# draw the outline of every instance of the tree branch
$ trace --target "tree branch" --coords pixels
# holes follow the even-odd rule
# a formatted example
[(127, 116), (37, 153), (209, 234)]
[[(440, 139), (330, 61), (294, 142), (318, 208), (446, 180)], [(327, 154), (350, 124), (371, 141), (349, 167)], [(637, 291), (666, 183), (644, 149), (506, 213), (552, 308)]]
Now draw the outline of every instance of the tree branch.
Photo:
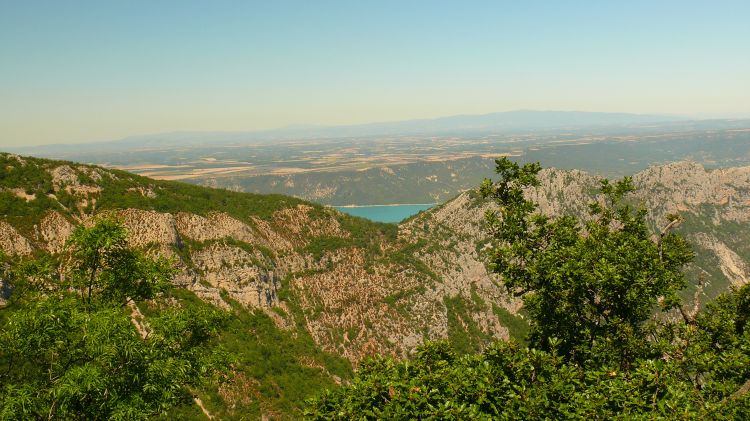
[(742, 396), (750, 391), (750, 379), (749, 379), (745, 381), (745, 382), (742, 386), (729, 397), (729, 400), (733, 400), (742, 397)]
[(693, 298), (692, 309), (688, 311), (681, 305), (677, 306), (683, 318), (687, 324), (691, 325), (695, 325), (696, 321), (695, 319), (700, 307), (700, 298), (704, 290), (705, 284), (705, 278), (704, 274), (700, 274), (699, 278), (695, 293)]
[(665, 236), (683, 220), (679, 216), (671, 221), (661, 230), (659, 238), (657, 245), (658, 247), (659, 257), (660, 261), (663, 261), (663, 248), (662, 244)]

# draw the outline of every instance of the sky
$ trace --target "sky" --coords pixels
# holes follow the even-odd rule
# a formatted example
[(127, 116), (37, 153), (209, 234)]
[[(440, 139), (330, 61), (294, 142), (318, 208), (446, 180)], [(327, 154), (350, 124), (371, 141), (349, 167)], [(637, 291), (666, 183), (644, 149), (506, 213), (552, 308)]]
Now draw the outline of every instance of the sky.
[(110, 140), (132, 135), (177, 131), (247, 131), (301, 124), (338, 125), (526, 109), (681, 114), (704, 117), (750, 115), (750, 1), (633, 0), (623, 1), (326, 1), (163, 1), (67, 1), (0, 0), (0, 147)]

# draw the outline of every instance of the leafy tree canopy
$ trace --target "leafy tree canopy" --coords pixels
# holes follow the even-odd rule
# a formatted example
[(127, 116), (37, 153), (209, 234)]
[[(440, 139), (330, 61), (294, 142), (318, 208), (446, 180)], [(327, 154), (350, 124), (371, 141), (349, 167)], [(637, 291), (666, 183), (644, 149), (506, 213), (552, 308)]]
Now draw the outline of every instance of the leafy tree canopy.
[(209, 378), (221, 354), (206, 347), (225, 319), (224, 313), (204, 308), (177, 308), (162, 312), (159, 317), (143, 321), (136, 304), (158, 297), (159, 293), (167, 290), (172, 270), (168, 261), (151, 259), (127, 246), (125, 229), (115, 221), (101, 220), (90, 228), (78, 228), (71, 237), (65, 253), (55, 258), (49, 257), (17, 265), (9, 277), (14, 289), (0, 319), (0, 419), (142, 419), (164, 412), (176, 404), (190, 400), (190, 388)]
[[(457, 356), (449, 343), (429, 343), (421, 347), (412, 361), (399, 361), (389, 358), (376, 358), (363, 365), (350, 385), (310, 400), (307, 415), (316, 419), (748, 419), (750, 404), (750, 284), (720, 296), (697, 315), (682, 308), (677, 292), (686, 285), (680, 268), (694, 257), (686, 241), (671, 231), (680, 221), (675, 215), (661, 231), (652, 235), (645, 222), (646, 211), (628, 205), (624, 198), (634, 189), (630, 177), (614, 183), (602, 181), (600, 200), (590, 205), (590, 216), (583, 223), (569, 215), (552, 219), (537, 212), (537, 205), (525, 197), (524, 190), (538, 185), (539, 164), (518, 165), (504, 158), (497, 161), (498, 182), (484, 181), (481, 192), (497, 201), (500, 211), (487, 213), (488, 226), (497, 241), (490, 255), (492, 265), (510, 291), (522, 296), (531, 321), (528, 349), (512, 343), (498, 342), (480, 354)], [(660, 317), (653, 317), (655, 311), (673, 311)], [(684, 318), (675, 318), (677, 308)]]
[(522, 297), (531, 320), (530, 345), (538, 349), (549, 350), (553, 348), (568, 358), (581, 364), (593, 357), (626, 365), (639, 356), (654, 355), (655, 351), (647, 339), (648, 321), (657, 303), (663, 311), (679, 306), (678, 292), (687, 286), (681, 268), (693, 258), (692, 251), (685, 240), (671, 231), (678, 221), (673, 222), (654, 240), (645, 220), (646, 212), (643, 208), (633, 208), (623, 200), (634, 189), (631, 178), (627, 177), (613, 184), (606, 179), (601, 182), (602, 199), (590, 204), (590, 218), (584, 223), (569, 215), (551, 219), (537, 211), (537, 205), (524, 197), (524, 189), (538, 185), (536, 176), (540, 169), (538, 164), (519, 165), (505, 158), (497, 160), (497, 172), (501, 179), (494, 184), (488, 180), (482, 185), (483, 195), (496, 199), (500, 211), (487, 213), (488, 224), (498, 243), (490, 255), (493, 270), (502, 276), (505, 287)]

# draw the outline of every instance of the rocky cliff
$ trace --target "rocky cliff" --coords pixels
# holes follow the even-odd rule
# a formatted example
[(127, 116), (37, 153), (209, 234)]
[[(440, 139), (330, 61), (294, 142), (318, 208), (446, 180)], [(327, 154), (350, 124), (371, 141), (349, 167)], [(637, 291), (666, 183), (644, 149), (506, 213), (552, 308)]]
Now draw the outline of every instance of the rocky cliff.
[[(750, 167), (743, 167), (709, 170), (694, 162), (678, 162), (649, 168), (633, 177), (637, 190), (628, 198), (634, 205), (643, 206), (649, 210), (649, 221), (654, 229), (667, 225), (667, 215), (677, 213), (684, 217), (684, 223), (676, 230), (687, 237), (696, 252), (696, 262), (687, 269), (693, 282), (699, 275), (707, 279), (709, 285), (705, 292), (710, 299), (730, 286), (747, 283), (750, 279), (750, 229)], [(401, 224), (402, 237), (437, 242), (422, 256), (445, 279), (453, 279), (452, 285), (482, 284), (493, 277), (484, 271), (481, 247), (489, 241), (483, 227), (483, 214), (496, 210), (494, 204), (482, 199), (475, 190), (465, 192), (447, 203)], [(546, 168), (540, 174), (541, 187), (527, 190), (527, 195), (539, 204), (539, 211), (551, 216), (569, 213), (584, 219), (588, 216), (588, 204), (596, 199), (600, 178), (580, 171), (564, 171)], [(505, 306), (512, 311), (516, 311), (518, 303)], [(488, 290), (497, 282), (490, 282), (484, 289)], [(455, 272), (460, 270), (461, 276), (456, 280)]]
[[(494, 207), (471, 190), (396, 227), (354, 218), (322, 206), (283, 196), (245, 194), (147, 179), (123, 172), (70, 163), (0, 155), (0, 248), (12, 258), (63, 252), (65, 241), (76, 226), (105, 215), (121, 220), (129, 231), (131, 243), (155, 255), (171, 258), (179, 270), (173, 282), (208, 302), (227, 309), (233, 305), (264, 311), (281, 330), (305, 329), (320, 348), (356, 362), (369, 354), (382, 353), (405, 356), (426, 339), (450, 338), (470, 351), (493, 339), (520, 335), (523, 324), (519, 301), (505, 293), (500, 280), (486, 270), (482, 250), (489, 242), (483, 228), (484, 213)], [(682, 212), (686, 220), (681, 230), (692, 241), (701, 257), (691, 269), (691, 276), (706, 275), (711, 282), (709, 295), (748, 280), (750, 255), (747, 226), (750, 215), (750, 167), (708, 171), (695, 163), (676, 163), (649, 169), (633, 177), (639, 189), (631, 199), (651, 209), (655, 226), (662, 224), (667, 213)], [(598, 179), (583, 172), (548, 169), (541, 172), (542, 186), (527, 193), (540, 204), (540, 211), (554, 216), (569, 211), (585, 218), (588, 203), (595, 198)]]
[[(445, 280), (418, 257), (419, 250), (407, 240), (398, 238), (397, 227), (354, 218), (329, 208), (282, 196), (243, 194), (159, 181), (85, 165), (2, 155), (3, 178), (0, 184), (3, 206), (0, 210), (0, 244), (5, 254), (15, 258), (64, 252), (65, 242), (77, 225), (90, 225), (95, 218), (108, 217), (121, 221), (128, 231), (130, 243), (152, 254), (171, 259), (178, 270), (173, 282), (208, 302), (223, 308), (237, 305), (266, 312), (281, 329), (306, 329), (320, 348), (356, 361), (369, 354), (382, 353), (404, 356), (427, 338), (444, 338), (452, 332), (451, 317), (444, 301), (470, 288), (463, 285), (452, 285), (453, 279)], [(485, 337), (506, 337), (506, 328), (489, 312), (475, 314)], [(473, 315), (466, 315), (461, 323), (473, 323)]]

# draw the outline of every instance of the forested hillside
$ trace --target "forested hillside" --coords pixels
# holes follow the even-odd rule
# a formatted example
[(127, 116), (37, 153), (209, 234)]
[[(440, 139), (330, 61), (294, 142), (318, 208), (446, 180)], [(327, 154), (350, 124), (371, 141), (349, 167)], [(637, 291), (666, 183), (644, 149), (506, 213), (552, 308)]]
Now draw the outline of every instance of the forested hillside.
[[(468, 349), (476, 349), (494, 337), (503, 338), (507, 331), (490, 310), (476, 311), (456, 294), (469, 288), (447, 283), (415, 255), (422, 248), (398, 237), (398, 226), (368, 222), (315, 204), (283, 196), (242, 194), (172, 182), (157, 181), (122, 172), (66, 162), (2, 155), (0, 240), (8, 266), (17, 267), (24, 260), (65, 261), (68, 251), (67, 243), (77, 226), (91, 226), (102, 217), (121, 223), (127, 232), (127, 244), (151, 256), (169, 259), (176, 270), (170, 282), (177, 287), (155, 301), (138, 302), (139, 311), (148, 319), (159, 316), (164, 301), (183, 307), (209, 308), (215, 306), (231, 314), (214, 339), (237, 358), (224, 386), (212, 384), (196, 391), (210, 413), (227, 415), (250, 414), (289, 417), (300, 416), (302, 401), (311, 392), (349, 379), (352, 364), (377, 353), (404, 357), (426, 338), (463, 337)], [(3, 277), (3, 299), (13, 304), (15, 286), (11, 276)], [(186, 414), (200, 415), (200, 409), (187, 402)], [(463, 320), (471, 322), (472, 330), (465, 332)], [(475, 319), (485, 323), (480, 331)]]
[(600, 180), (597, 200), (589, 202), (588, 219), (567, 212), (552, 218), (537, 211), (538, 205), (524, 190), (540, 186), (538, 162), (521, 166), (504, 158), (497, 160), (498, 181), (484, 180), (480, 193), (498, 206), (484, 213), (492, 241), (487, 254), (494, 272), (501, 275), (507, 290), (522, 299), (530, 329), (524, 340), (528, 346), (520, 347), (513, 341), (497, 342), (478, 354), (458, 356), (449, 342), (429, 343), (419, 349), (415, 358), (405, 362), (382, 357), (368, 361), (357, 373), (353, 383), (311, 399), (307, 414), (314, 419), (511, 419), (708, 419), (745, 420), (750, 412), (750, 285), (734, 286), (700, 311), (701, 293), (686, 301), (677, 294), (687, 286), (683, 267), (695, 257), (686, 239), (673, 230), (683, 220), (679, 214), (668, 214), (665, 225), (649, 230), (645, 208), (629, 203), (628, 197), (635, 189), (631, 176), (615, 182)]
[[(168, 259), (175, 270), (169, 281), (175, 288), (137, 303), (144, 319), (159, 318), (166, 305), (205, 310), (219, 309), (228, 315), (212, 340), (235, 358), (221, 386), (214, 382), (194, 389), (209, 412), (227, 417), (240, 416), (299, 417), (309, 392), (346, 383), (362, 360), (377, 353), (402, 358), (411, 356), (423, 341), (447, 339), (459, 353), (477, 352), (496, 339), (523, 339), (528, 327), (520, 299), (507, 292), (496, 275), (487, 270), (483, 250), (493, 243), (484, 226), (484, 212), (494, 206), (473, 190), (397, 225), (375, 223), (343, 214), (327, 207), (285, 196), (245, 194), (147, 178), (99, 167), (1, 154), (0, 159), (0, 242), (3, 252), (2, 300), (13, 303), (13, 269), (26, 260), (62, 262), (71, 250), (67, 244), (77, 226), (91, 227), (103, 217), (120, 223), (127, 231), (127, 245), (149, 256)], [(750, 168), (738, 168), (708, 171), (695, 164), (683, 163), (652, 168), (633, 177), (638, 190), (628, 199), (650, 208), (649, 224), (660, 227), (668, 214), (681, 213), (684, 221), (676, 231), (686, 235), (697, 254), (696, 262), (687, 267), (690, 286), (705, 276), (707, 298), (747, 282), (749, 250), (745, 226), (750, 218)], [(578, 171), (545, 170), (540, 175), (540, 186), (526, 191), (547, 215), (571, 213), (585, 220), (589, 202), (597, 195), (598, 179)], [(188, 401), (179, 408), (183, 416), (202, 416), (199, 407)]]

